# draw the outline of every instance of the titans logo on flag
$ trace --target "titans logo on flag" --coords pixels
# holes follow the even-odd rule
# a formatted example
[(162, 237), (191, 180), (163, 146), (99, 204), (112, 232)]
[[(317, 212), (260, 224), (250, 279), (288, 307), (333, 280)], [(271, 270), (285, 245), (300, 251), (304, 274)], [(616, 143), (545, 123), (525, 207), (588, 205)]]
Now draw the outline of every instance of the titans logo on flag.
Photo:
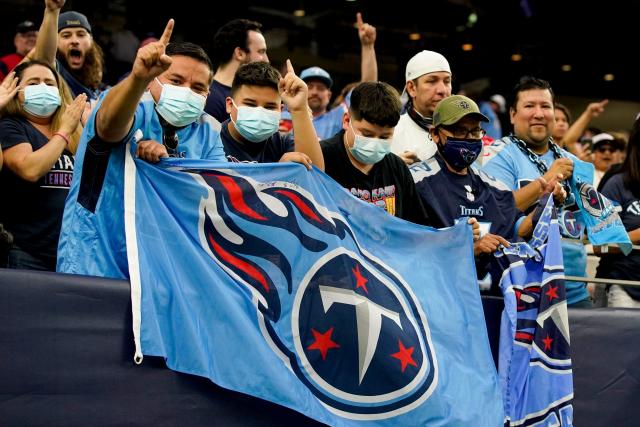
[(530, 247), (529, 251), (505, 249), (500, 258), (506, 267), (500, 284), (505, 296), (505, 310), (503, 314), (501, 332), (501, 356), (499, 365), (500, 375), (503, 382), (503, 396), (507, 418), (506, 426), (550, 425), (572, 426), (573, 410), (571, 402), (573, 397), (572, 368), (570, 353), (570, 339), (563, 266), (556, 213), (552, 198), (548, 196), (539, 206), (542, 212), (529, 242), (513, 245)]
[[(229, 171), (190, 171), (207, 191), (208, 195), (200, 204), (200, 244), (220, 266), (251, 293), (261, 330), (266, 341), (298, 378), (322, 403), (336, 414), (353, 419), (383, 419), (410, 411), (429, 398), (437, 383), (437, 366), (426, 317), (417, 299), (403, 279), (389, 267), (360, 247), (348, 225), (339, 213), (331, 212), (315, 201), (312, 195), (294, 184), (283, 182), (260, 183)], [(261, 229), (269, 239), (258, 238), (253, 231)]]
[(579, 190), (582, 203), (585, 210), (592, 216), (599, 219), (607, 216), (613, 209), (611, 202), (601, 196), (591, 184), (587, 183), (580, 183)]

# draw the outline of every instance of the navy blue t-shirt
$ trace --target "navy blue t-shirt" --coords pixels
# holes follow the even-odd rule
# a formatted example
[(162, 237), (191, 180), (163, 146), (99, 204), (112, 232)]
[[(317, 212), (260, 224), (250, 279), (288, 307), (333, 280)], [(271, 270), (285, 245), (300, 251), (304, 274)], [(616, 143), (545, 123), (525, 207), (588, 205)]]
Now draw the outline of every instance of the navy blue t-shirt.
[[(0, 173), (0, 185), (3, 201), (0, 205), (0, 221), (13, 235), (16, 246), (49, 265), (50, 270), (55, 270), (57, 248), (65, 202), (72, 180), (75, 160), (73, 154), (65, 149), (48, 172), (35, 183), (24, 180), (5, 166)], [(0, 140), (2, 149), (7, 150), (22, 143), (29, 143), (34, 152), (46, 145), (50, 140), (23, 117), (9, 116), (0, 120)]]
[[(624, 173), (618, 173), (609, 179), (601, 189), (601, 193), (608, 198), (618, 203), (622, 209), (619, 214), (627, 232), (640, 228), (640, 197), (632, 192), (624, 183)], [(608, 254), (601, 256), (600, 262), (597, 269), (596, 277), (638, 281), (640, 278), (640, 251), (634, 250), (626, 256), (622, 254)], [(628, 287), (624, 287), (630, 296), (636, 300), (640, 300), (640, 288)]]
[(228, 125), (230, 120), (226, 120), (222, 125), (219, 137), (223, 145), (225, 153), (228, 161), (235, 162), (272, 163), (278, 162), (285, 153), (294, 151), (294, 141), (292, 134), (283, 134), (276, 132), (266, 140), (257, 143), (249, 142), (241, 142), (234, 139), (229, 132)]
[(226, 98), (230, 96), (231, 87), (221, 84), (214, 79), (210, 86), (210, 92), (207, 98), (205, 106), (205, 112), (217, 119), (221, 123), (229, 119), (229, 115), (226, 110)]
[[(517, 229), (525, 215), (516, 206), (512, 192), (507, 189), (505, 185), (481, 171), (477, 173), (470, 167), (466, 175), (455, 174), (449, 170), (440, 155), (436, 155), (427, 160), (411, 165), (410, 170), (426, 211), (437, 227), (448, 227), (454, 225), (456, 220), (462, 217), (473, 217), (478, 220), (482, 234), (489, 233), (501, 236), (512, 242), (518, 240)], [(476, 258), (476, 267), (479, 279), (485, 282), (486, 286), (492, 285), (493, 292), (499, 292), (497, 287), (501, 274), (501, 269), (492, 254), (483, 254)]]
[(517, 238), (516, 224), (524, 214), (516, 208), (512, 192), (507, 189), (501, 182), (494, 179), (483, 172), (475, 173), (471, 167), (466, 175), (455, 174), (449, 170), (440, 155), (436, 154), (428, 160), (412, 164), (410, 170), (419, 194), (430, 217), (440, 227), (448, 227), (453, 225), (458, 218), (465, 217), (475, 217), (481, 225), (481, 231), (503, 236), (506, 240), (513, 240)]

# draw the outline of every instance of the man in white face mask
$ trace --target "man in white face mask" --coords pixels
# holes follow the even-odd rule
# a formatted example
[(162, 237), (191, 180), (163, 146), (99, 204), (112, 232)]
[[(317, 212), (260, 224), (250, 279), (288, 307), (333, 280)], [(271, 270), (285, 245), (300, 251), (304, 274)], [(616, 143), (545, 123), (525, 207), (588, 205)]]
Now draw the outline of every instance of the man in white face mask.
[[(266, 163), (292, 161), (300, 163), (310, 169), (312, 164), (323, 170), (324, 163), (318, 140), (307, 107), (307, 86), (295, 73), (291, 64), (287, 59), (287, 74), (282, 78), (278, 71), (266, 62), (254, 62), (243, 65), (236, 72), (231, 89), (231, 95), (226, 100), (226, 110), (231, 118), (223, 123), (219, 138), (229, 161), (238, 162)], [(287, 105), (293, 119), (294, 135), (278, 133), (281, 110), (281, 100)]]
[(131, 74), (111, 89), (97, 105), (87, 123), (76, 156), (76, 171), (66, 203), (59, 246), (57, 271), (128, 279), (128, 272), (123, 217), (124, 183), (124, 167), (126, 151), (148, 161), (157, 162), (161, 157), (173, 156), (226, 162), (223, 149), (218, 140), (220, 123), (203, 112), (205, 101), (213, 75), (211, 63), (203, 49), (191, 43), (169, 43), (174, 23), (170, 19), (160, 40), (149, 44), (138, 51)]

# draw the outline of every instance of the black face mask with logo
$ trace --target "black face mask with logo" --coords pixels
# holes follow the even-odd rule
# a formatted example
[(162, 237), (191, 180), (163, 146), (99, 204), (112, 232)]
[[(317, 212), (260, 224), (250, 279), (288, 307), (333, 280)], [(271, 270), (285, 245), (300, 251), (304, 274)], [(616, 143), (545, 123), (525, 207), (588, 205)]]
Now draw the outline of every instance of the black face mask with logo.
[(470, 166), (479, 156), (482, 150), (482, 139), (461, 139), (449, 138), (447, 137), (445, 145), (438, 144), (438, 150), (448, 164), (456, 170), (460, 171)]

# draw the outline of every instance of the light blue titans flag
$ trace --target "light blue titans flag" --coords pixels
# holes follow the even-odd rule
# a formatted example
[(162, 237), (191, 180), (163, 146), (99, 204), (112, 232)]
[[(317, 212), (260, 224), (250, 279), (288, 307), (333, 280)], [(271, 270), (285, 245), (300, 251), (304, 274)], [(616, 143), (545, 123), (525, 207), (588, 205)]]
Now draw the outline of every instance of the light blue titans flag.
[(570, 341), (564, 280), (563, 260), (556, 212), (551, 196), (540, 202), (542, 213), (529, 243), (517, 243), (504, 250), (499, 259), (506, 267), (500, 282), (505, 304), (501, 326), (499, 370), (505, 411), (507, 417), (506, 426), (572, 426), (573, 414), (573, 379), (569, 345)]
[(571, 182), (571, 190), (575, 197), (576, 204), (581, 209), (577, 219), (584, 224), (589, 240), (593, 245), (618, 244), (622, 252), (626, 255), (632, 250), (632, 244), (618, 213), (621, 209), (619, 205), (614, 205), (611, 201), (597, 191), (592, 185), (593, 165), (579, 160), (574, 160), (574, 169)]
[(284, 405), (328, 425), (379, 425), (500, 426), (504, 419), (496, 369), (491, 357), (473, 261), (472, 234), (466, 222), (440, 232), (397, 219), (376, 206), (359, 201), (317, 169), (309, 171), (297, 164), (219, 164), (198, 160), (171, 159), (155, 166), (128, 157), (126, 163), (126, 227), (138, 362), (145, 355), (165, 357), (168, 366), (174, 370), (207, 377), (220, 386)]

